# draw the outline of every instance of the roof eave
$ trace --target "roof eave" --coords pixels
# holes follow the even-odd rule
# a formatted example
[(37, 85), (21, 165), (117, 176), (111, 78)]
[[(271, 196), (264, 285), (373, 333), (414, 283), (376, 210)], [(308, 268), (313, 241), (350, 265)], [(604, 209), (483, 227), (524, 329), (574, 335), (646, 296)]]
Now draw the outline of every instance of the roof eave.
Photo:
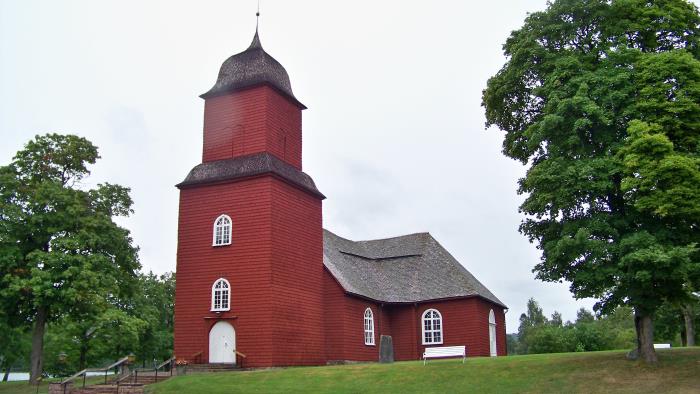
[(211, 98), (225, 95), (230, 93), (252, 89), (261, 86), (268, 86), (276, 92), (284, 97), (296, 106), (302, 110), (308, 109), (307, 107), (292, 95), (291, 95), (278, 87), (274, 84), (269, 82), (256, 82), (254, 83), (215, 90), (214, 87), (205, 93), (201, 94), (199, 97), (205, 100)]

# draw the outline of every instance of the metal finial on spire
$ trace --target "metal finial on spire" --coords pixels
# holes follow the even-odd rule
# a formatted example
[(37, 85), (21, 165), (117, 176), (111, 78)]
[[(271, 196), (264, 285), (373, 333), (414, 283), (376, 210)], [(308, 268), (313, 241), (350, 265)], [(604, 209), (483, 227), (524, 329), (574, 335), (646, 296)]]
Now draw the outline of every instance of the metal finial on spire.
[(258, 28), (260, 12), (259, 10), (260, 4), (260, 0), (258, 0), (257, 4), (256, 19), (256, 28), (254, 37), (248, 49), (260, 49), (262, 48), (259, 37), (258, 32)]
[(260, 0), (258, 0), (257, 3), (256, 20), (256, 31), (257, 33), (259, 23), (260, 9)]

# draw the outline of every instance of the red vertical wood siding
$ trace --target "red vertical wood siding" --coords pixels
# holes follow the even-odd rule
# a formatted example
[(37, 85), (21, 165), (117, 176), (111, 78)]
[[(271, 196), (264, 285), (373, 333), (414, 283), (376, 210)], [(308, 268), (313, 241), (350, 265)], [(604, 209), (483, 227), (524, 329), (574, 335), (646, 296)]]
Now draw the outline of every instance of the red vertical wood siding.
[(301, 109), (268, 86), (259, 86), (252, 88), (206, 99), (205, 104), (203, 143), (203, 162), (225, 159), (262, 152), (268, 152), (287, 162), (296, 168), (301, 170), (302, 122)]
[[(273, 355), (272, 327), (273, 291), (271, 280), (272, 238), (272, 178), (261, 177), (234, 183), (206, 186), (181, 190), (177, 261), (177, 278), (175, 308), (175, 355), (179, 358), (189, 358), (192, 354), (203, 351), (202, 360), (208, 361), (208, 349), (209, 329), (216, 318), (225, 318), (235, 327), (237, 350), (250, 355), (246, 361), (250, 366), (271, 364)], [(222, 277), (228, 280), (231, 286), (231, 310), (220, 314), (211, 312), (211, 289), (215, 280)], [(221, 214), (230, 215), (232, 222), (232, 245), (212, 247), (213, 221)]]
[(282, 181), (273, 178), (272, 185), (272, 261), (273, 315), (272, 324), (275, 353), (273, 361), (273, 365), (316, 365), (325, 363), (325, 332), (323, 328), (323, 255), (322, 210), (321, 200)]
[[(325, 299), (327, 360), (332, 361), (378, 361), (380, 335), (392, 335), (395, 359), (400, 361), (420, 359), (426, 346), (422, 344), (422, 314), (429, 309), (436, 309), (442, 314), (443, 334), (443, 344), (428, 346), (453, 346), (466, 345), (468, 357), (490, 355), (488, 314), (490, 310), (494, 309), (497, 325), (497, 355), (505, 355), (505, 321), (502, 307), (476, 297), (415, 304), (383, 304), (347, 294), (326, 269), (324, 276), (324, 295)], [(364, 346), (364, 312), (367, 307), (373, 308), (375, 323), (375, 336), (376, 346)]]

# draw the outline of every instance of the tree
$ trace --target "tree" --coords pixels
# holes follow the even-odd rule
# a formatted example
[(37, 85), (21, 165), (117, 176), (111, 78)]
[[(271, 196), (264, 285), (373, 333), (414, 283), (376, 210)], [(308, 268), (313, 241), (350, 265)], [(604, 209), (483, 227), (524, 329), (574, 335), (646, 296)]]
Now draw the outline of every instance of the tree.
[(535, 328), (545, 325), (547, 321), (542, 309), (534, 298), (530, 298), (527, 303), (527, 312), (520, 315), (520, 323), (518, 331), (518, 348), (517, 350), (519, 354), (527, 354), (529, 351), (529, 344), (528, 337)]
[(146, 274), (139, 274), (139, 289), (130, 308), (135, 315), (144, 319), (145, 325), (139, 334), (139, 347), (135, 352), (137, 356), (145, 364), (146, 360), (157, 360), (162, 361), (172, 356), (173, 342), (175, 273), (168, 273), (158, 276), (150, 272)]
[(128, 188), (110, 184), (99, 184), (96, 188), (85, 190), (79, 187), (82, 179), (89, 175), (87, 165), (94, 164), (99, 157), (97, 148), (86, 139), (71, 135), (48, 134), (43, 136), (37, 136), (18, 152), (10, 164), (0, 168), (0, 299), (15, 325), (32, 325), (30, 382), (35, 384), (42, 373), (42, 352), (46, 323), (85, 309), (106, 307), (113, 299), (123, 299), (133, 291), (135, 272), (140, 266), (129, 232), (115, 223), (112, 217), (129, 215), (132, 211)]
[(596, 297), (595, 310), (606, 314), (622, 304), (634, 307), (638, 354), (647, 362), (657, 361), (653, 346), (653, 315), (662, 303), (685, 301), (698, 284), (700, 181), (700, 60), (699, 33), (700, 17), (695, 6), (682, 0), (651, 2), (639, 0), (559, 0), (548, 4), (547, 10), (528, 15), (522, 28), (513, 32), (503, 47), (508, 60), (501, 70), (489, 80), (483, 98), (488, 126), (495, 125), (506, 132), (502, 153), (529, 166), (526, 176), (519, 181), (519, 193), (528, 195), (520, 209), (526, 216), (519, 230), (541, 249), (541, 261), (533, 268), (537, 278), (546, 281), (567, 280), (575, 297)]

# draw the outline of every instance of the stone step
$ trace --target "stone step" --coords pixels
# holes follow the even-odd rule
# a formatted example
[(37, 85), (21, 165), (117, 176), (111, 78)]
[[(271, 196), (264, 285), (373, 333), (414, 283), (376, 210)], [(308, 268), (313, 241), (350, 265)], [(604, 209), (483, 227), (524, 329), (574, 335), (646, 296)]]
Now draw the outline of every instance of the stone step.
[(89, 386), (82, 388), (78, 388), (71, 391), (71, 394), (118, 394), (118, 387), (115, 385), (111, 385), (97, 385)]
[(240, 370), (240, 367), (234, 364), (190, 364), (185, 367), (187, 373), (194, 372), (222, 372)]
[(130, 384), (120, 384), (119, 386), (110, 384), (104, 385), (96, 385), (88, 386), (84, 388), (76, 388), (71, 391), (71, 394), (119, 394), (142, 393), (144, 392), (143, 389), (144, 384), (140, 383), (136, 384), (128, 383)]
[(133, 376), (130, 378), (123, 382), (126, 383), (134, 383), (145, 384), (143, 385), (149, 384), (156, 383), (156, 378), (158, 383), (159, 382), (169, 379), (171, 377), (168, 375), (162, 375), (158, 374), (157, 379), (155, 375), (142, 375), (140, 374), (136, 377)]

